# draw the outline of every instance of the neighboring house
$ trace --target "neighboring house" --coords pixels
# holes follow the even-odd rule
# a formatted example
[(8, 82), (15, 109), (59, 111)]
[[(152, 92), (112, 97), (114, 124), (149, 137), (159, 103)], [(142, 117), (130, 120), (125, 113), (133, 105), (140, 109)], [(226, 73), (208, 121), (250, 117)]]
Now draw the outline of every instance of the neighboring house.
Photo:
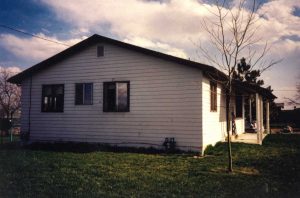
[[(226, 135), (225, 96), (221, 84), (217, 81), (225, 78), (224, 74), (213, 67), (168, 55), (132, 45), (97, 35), (93, 35), (89, 38), (38, 64), (24, 71), (9, 79), (9, 82), (20, 84), (22, 88), (22, 106), (21, 127), (22, 133), (29, 133), (31, 141), (65, 141), (106, 143), (123, 146), (161, 147), (166, 138), (175, 138), (178, 148), (184, 150), (190, 150), (202, 152), (206, 146), (224, 140)], [(236, 118), (237, 133), (243, 133), (245, 129), (244, 102), (247, 95), (256, 94), (257, 102), (257, 116), (262, 115), (262, 98), (269, 98), (274, 96), (265, 89), (241, 83), (236, 85), (237, 95), (233, 100), (231, 110), (235, 112)], [(259, 130), (263, 129), (262, 124)]]
[(284, 109), (284, 103), (275, 103), (275, 104), (279, 111), (283, 109)]
[(279, 122), (284, 124), (285, 126), (288, 125), (289, 125), (295, 128), (299, 128), (296, 130), (299, 130), (300, 126), (300, 108), (295, 108), (291, 110), (284, 110), (280, 111), (279, 116)]

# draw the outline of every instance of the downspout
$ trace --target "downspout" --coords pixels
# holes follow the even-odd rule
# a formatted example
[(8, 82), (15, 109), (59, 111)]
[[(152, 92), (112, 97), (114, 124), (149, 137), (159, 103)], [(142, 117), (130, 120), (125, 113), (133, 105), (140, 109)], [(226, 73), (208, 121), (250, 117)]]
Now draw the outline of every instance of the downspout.
[(32, 97), (32, 76), (30, 76), (30, 85), (29, 89), (30, 87), (29, 100), (29, 105), (28, 120), (28, 131), (27, 138), (25, 139), (29, 140), (30, 136), (31, 128), (31, 113)]

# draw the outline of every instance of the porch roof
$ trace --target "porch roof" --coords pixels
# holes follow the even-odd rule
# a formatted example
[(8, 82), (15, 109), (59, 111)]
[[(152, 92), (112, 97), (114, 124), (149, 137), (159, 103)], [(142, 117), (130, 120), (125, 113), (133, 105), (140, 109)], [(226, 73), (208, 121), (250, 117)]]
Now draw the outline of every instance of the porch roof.
[(258, 93), (263, 96), (263, 97), (267, 99), (272, 99), (270, 100), (277, 98), (272, 92), (270, 89), (264, 88), (259, 86), (255, 84), (253, 84), (246, 82), (234, 81), (234, 86), (239, 90), (241, 90), (250, 93)]

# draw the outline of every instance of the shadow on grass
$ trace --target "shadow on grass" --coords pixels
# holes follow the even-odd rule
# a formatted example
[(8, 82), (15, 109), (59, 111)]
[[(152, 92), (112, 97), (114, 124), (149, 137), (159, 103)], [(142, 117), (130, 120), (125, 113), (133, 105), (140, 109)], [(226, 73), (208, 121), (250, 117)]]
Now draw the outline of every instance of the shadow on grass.
[(84, 153), (88, 153), (100, 151), (105, 152), (126, 153), (132, 153), (153, 154), (182, 154), (195, 155), (199, 153), (194, 152), (188, 152), (180, 150), (170, 151), (166, 151), (162, 149), (158, 149), (153, 147), (134, 147), (120, 146), (107, 144), (89, 143), (83, 143), (65, 142), (61, 143), (57, 142), (59, 143), (34, 143), (23, 146), (23, 148), (31, 150), (53, 151), (54, 152), (63, 152)]

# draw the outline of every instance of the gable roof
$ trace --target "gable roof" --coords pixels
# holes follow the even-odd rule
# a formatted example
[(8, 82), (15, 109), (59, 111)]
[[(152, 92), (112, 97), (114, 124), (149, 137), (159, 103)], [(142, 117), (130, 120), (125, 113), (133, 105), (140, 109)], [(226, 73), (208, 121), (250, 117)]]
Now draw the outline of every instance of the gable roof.
[(225, 74), (215, 68), (211, 66), (188, 60), (169, 55), (159, 52), (137, 46), (116, 40), (96, 34), (78, 43), (55, 55), (35, 65), (8, 79), (8, 82), (12, 83), (19, 84), (25, 79), (40, 71), (45, 69), (79, 52), (86, 47), (98, 43), (102, 42), (112, 44), (124, 48), (142, 53), (147, 55), (152, 56), (183, 65), (200, 69), (206, 74), (218, 78), (226, 78)]
[[(99, 43), (107, 43), (138, 52), (151, 56), (163, 59), (164, 60), (169, 61), (186, 66), (196, 68), (203, 71), (204, 75), (210, 78), (222, 80), (226, 80), (228, 78), (225, 74), (214, 67), (204, 64), (180, 58), (159, 52), (130, 44), (126, 43), (106, 37), (95, 34), (94, 35), (78, 43), (55, 55), (15, 75), (8, 79), (8, 82), (12, 83), (19, 84), (25, 79), (40, 71), (52, 66), (57, 63), (79, 52), (85, 48), (91, 45)], [(239, 85), (253, 92), (257, 92), (268, 98), (272, 98), (272, 99), (276, 98), (268, 89), (247, 83), (244, 82)]]

